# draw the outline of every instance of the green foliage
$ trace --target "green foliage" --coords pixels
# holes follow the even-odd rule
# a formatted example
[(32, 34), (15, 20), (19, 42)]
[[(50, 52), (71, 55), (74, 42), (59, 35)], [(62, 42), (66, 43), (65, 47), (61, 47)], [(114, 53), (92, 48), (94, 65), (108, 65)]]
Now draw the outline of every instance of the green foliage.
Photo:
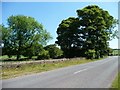
[(113, 49), (111, 53), (112, 55), (116, 56), (120, 56), (120, 49)]
[(32, 46), (31, 47), (26, 49), (26, 50), (23, 51), (22, 55), (29, 58), (30, 60), (32, 57), (33, 56), (38, 56), (41, 51), (43, 50), (43, 46), (41, 44), (37, 44)]
[(37, 59), (39, 60), (48, 59), (50, 58), (49, 51), (43, 49), (38, 55)]
[[(17, 55), (17, 61), (20, 57), (20, 55), (24, 54), (25, 56), (24, 52), (29, 53), (27, 54), (33, 55), (32, 50), (34, 50), (36, 46), (36, 45), (40, 44), (45, 45), (47, 42), (51, 37), (49, 33), (44, 29), (42, 24), (38, 23), (34, 18), (26, 16), (20, 15), (16, 16), (10, 16), (8, 19), (8, 26), (6, 30), (2, 30), (5, 32), (5, 36), (3, 33), (3, 39), (5, 48), (3, 49), (6, 55), (9, 55), (9, 53)], [(9, 49), (8, 53), (7, 54), (6, 50)], [(30, 49), (30, 53), (29, 51)]]
[(57, 47), (56, 46), (54, 43), (53, 45), (49, 45), (45, 47), (45, 50), (49, 51), (50, 58), (58, 58), (62, 56), (63, 55), (63, 51)]
[(89, 59), (94, 59), (95, 57), (95, 50), (87, 50), (85, 53), (86, 57)]
[(85, 33), (86, 37), (85, 45), (82, 47), (87, 50), (88, 49), (95, 49), (96, 54), (96, 58), (99, 58), (99, 56), (102, 57), (107, 54), (109, 53), (107, 51), (109, 47), (107, 46), (109, 45), (108, 42), (109, 41), (111, 37), (110, 37), (113, 33), (113, 31), (112, 31), (115, 25), (116, 21), (108, 12), (109, 11), (106, 11), (102, 9), (95, 5), (90, 5), (92, 6), (88, 6), (86, 7), (81, 10), (77, 10), (77, 13), (80, 20), (81, 24), (82, 27), (86, 27), (82, 30), (84, 30), (84, 35)]
[(112, 48), (108, 48), (106, 54), (108, 55), (112, 55), (113, 49)]
[(81, 42), (79, 41), (83, 42), (77, 37), (79, 37), (78, 32), (79, 34), (78, 26), (79, 28), (79, 24), (77, 23), (79, 23), (79, 19), (77, 18), (71, 17), (67, 19), (62, 21), (57, 30), (58, 38), (57, 36), (58, 41), (55, 42), (60, 46), (61, 46), (61, 48), (64, 52), (65, 56), (67, 57), (71, 56), (69, 52), (70, 52), (72, 47), (75, 47), (79, 45), (81, 43), (77, 43), (76, 41)]
[[(59, 45), (64, 52), (65, 57), (72, 57), (81, 56), (85, 56), (86, 53), (91, 56), (91, 53), (95, 54), (94, 58), (97, 58), (102, 57), (107, 54), (108, 54), (109, 43), (107, 42), (110, 40), (115, 36), (114, 27), (116, 26), (117, 20), (112, 17), (108, 12), (109, 11), (104, 10), (101, 8), (95, 5), (91, 5), (81, 9), (77, 10), (77, 14), (78, 16), (77, 18), (73, 17), (67, 18), (69, 19), (64, 20), (60, 23), (58, 28), (57, 31), (58, 36), (57, 39), (56, 43)], [(90, 51), (88, 50), (94, 50), (95, 52)], [(77, 51), (78, 53), (75, 52)], [(79, 56), (78, 54), (79, 52)], [(71, 55), (72, 54), (74, 55)]]
[(11, 31), (8, 27), (7, 29), (4, 25), (1, 25), (1, 33), (2, 31), (1, 37), (3, 41), (4, 45), (4, 47), (2, 49), (2, 54), (4, 55), (8, 55), (10, 57), (16, 53), (14, 50), (13, 46), (11, 45), (9, 39), (10, 39), (10, 35)]

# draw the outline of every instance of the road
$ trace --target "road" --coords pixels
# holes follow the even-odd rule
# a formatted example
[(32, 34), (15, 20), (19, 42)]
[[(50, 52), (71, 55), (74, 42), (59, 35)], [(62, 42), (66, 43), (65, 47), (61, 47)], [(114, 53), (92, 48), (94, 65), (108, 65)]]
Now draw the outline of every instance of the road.
[(92, 62), (85, 64), (71, 66), (58, 69), (45, 72), (29, 75), (22, 76), (10, 79), (4, 80), (2, 80), (2, 88), (109, 88), (116, 75), (118, 71), (118, 58), (117, 56), (113, 56), (102, 60)]

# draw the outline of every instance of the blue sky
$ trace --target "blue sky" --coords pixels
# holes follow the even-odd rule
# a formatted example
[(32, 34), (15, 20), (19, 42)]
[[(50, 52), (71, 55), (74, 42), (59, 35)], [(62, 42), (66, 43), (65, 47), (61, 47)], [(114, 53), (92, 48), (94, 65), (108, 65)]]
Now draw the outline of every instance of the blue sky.
[[(56, 33), (58, 25), (60, 24), (63, 19), (67, 19), (69, 17), (77, 17), (77, 15), (76, 10), (81, 9), (88, 5), (97, 5), (105, 10), (109, 11), (110, 15), (111, 15), (116, 18), (118, 18), (118, 3), (116, 2), (74, 2), (76, 3), (70, 2), (2, 2), (2, 23), (5, 25), (7, 25), (7, 18), (12, 15), (24, 15), (33, 17), (40, 23), (42, 23), (46, 30), (51, 33), (51, 34), (53, 38), (52, 40), (47, 43), (49, 44), (53, 44), (56, 40), (57, 35)], [(110, 47), (113, 48), (118, 48), (118, 41), (119, 40), (115, 39), (111, 41), (110, 42)]]

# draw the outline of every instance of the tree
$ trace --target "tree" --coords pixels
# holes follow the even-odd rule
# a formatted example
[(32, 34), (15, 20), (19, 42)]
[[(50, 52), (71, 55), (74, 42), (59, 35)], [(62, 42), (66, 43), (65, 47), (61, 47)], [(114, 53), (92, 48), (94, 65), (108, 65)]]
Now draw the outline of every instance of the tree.
[(90, 49), (86, 51), (85, 54), (86, 55), (88, 59), (92, 59), (95, 58), (95, 50), (90, 50)]
[[(78, 16), (77, 18), (73, 17), (71, 19), (71, 17), (67, 19), (62, 21), (57, 30), (57, 33), (58, 35), (56, 43), (60, 46), (61, 46), (61, 48), (64, 52), (65, 56), (69, 57), (84, 56), (88, 58), (89, 58), (90, 55), (94, 57), (94, 52), (95, 54), (95, 58), (104, 57), (102, 56), (106, 55), (107, 49), (109, 48), (109, 44), (108, 41), (111, 40), (111, 36), (115, 36), (113, 28), (115, 27), (117, 21), (106, 11), (99, 7), (95, 5), (91, 5), (81, 9), (77, 10), (77, 14)], [(93, 53), (93, 55), (90, 54)], [(91, 56), (90, 58), (92, 58)]]
[(50, 58), (58, 58), (62, 56), (63, 55), (63, 51), (57, 47), (56, 46), (55, 44), (50, 44), (52, 45), (49, 45), (44, 48), (45, 50), (49, 51)]
[(49, 59), (50, 58), (49, 51), (48, 51), (44, 49), (41, 51), (40, 52), (38, 55), (37, 59), (41, 59), (39, 60), (45, 59)]
[(1, 37), (3, 41), (4, 45), (4, 47), (2, 47), (2, 54), (4, 55), (8, 55), (9, 57), (9, 58), (16, 53), (12, 51), (14, 51), (14, 50), (12, 46), (11, 44), (10, 46), (10, 40), (9, 42), (11, 30), (10, 29), (5, 27), (4, 25), (0, 25), (1, 29), (0, 28), (1, 32)]
[(67, 19), (62, 21), (60, 25), (59, 23), (59, 26), (57, 30), (58, 38), (57, 36), (58, 41), (55, 42), (60, 46), (61, 46), (61, 48), (64, 52), (65, 57), (72, 57), (73, 56), (72, 53), (73, 55), (72, 51), (73, 52), (72, 48), (74, 47), (74, 48), (78, 46), (78, 45), (81, 46), (81, 45), (82, 44), (77, 42), (81, 42), (83, 41), (79, 38), (77, 37), (79, 37), (78, 33), (80, 33), (79, 29), (77, 28), (80, 26), (79, 23), (79, 19), (77, 18), (71, 17)]
[(0, 56), (2, 56), (2, 43), (3, 45), (2, 38), (2, 26), (0, 24)]
[(27, 49), (23, 51), (22, 55), (29, 58), (30, 60), (32, 57), (33, 56), (38, 56), (41, 52), (42, 54), (43, 49), (44, 49), (42, 45), (40, 44), (34, 44), (36, 45), (32, 45), (29, 49), (28, 47)]
[(86, 38), (85, 45), (82, 47), (86, 50), (90, 49), (94, 49), (96, 53), (96, 58), (103, 57), (106, 53), (109, 45), (108, 41), (109, 41), (114, 32), (113, 31), (114, 26), (115, 28), (116, 20), (108, 13), (109, 12), (102, 9), (95, 5), (90, 5), (92, 6), (88, 6), (84, 8), (81, 10), (77, 10), (77, 12), (80, 22), (81, 27), (84, 27), (84, 35), (86, 35)]
[[(26, 16), (20, 15), (16, 15), (18, 16), (10, 16), (8, 19), (8, 29), (9, 27), (8, 31), (10, 31), (9, 35), (8, 44), (10, 46), (12, 46), (12, 51), (16, 53), (17, 57), (17, 61), (20, 57), (20, 55), (22, 55), (24, 51), (30, 48), (36, 47), (34, 45), (38, 44), (42, 44), (43, 45), (47, 43), (47, 42), (51, 37), (49, 33), (44, 29), (43, 25), (37, 22), (34, 18)], [(7, 46), (6, 42), (5, 44), (4, 42), (5, 46), (6, 48)], [(5, 41), (4, 38), (3, 40)]]

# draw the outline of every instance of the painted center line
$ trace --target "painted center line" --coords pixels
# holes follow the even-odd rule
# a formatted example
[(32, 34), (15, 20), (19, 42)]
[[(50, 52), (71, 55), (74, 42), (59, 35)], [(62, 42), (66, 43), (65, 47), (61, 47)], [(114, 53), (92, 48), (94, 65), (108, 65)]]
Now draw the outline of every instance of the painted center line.
[(87, 67), (86, 69), (84, 69), (74, 72), (74, 74), (75, 74), (79, 73), (88, 69)]
[[(96, 67), (96, 66), (92, 66), (92, 67), (87, 68), (74, 72), (74, 74), (77, 74), (77, 73), (83, 72), (83, 71)], [(99, 63), (99, 65), (101, 65), (113, 60), (112, 59), (111, 60), (108, 60), (102, 63)], [(97, 65), (97, 66), (99, 66)]]

